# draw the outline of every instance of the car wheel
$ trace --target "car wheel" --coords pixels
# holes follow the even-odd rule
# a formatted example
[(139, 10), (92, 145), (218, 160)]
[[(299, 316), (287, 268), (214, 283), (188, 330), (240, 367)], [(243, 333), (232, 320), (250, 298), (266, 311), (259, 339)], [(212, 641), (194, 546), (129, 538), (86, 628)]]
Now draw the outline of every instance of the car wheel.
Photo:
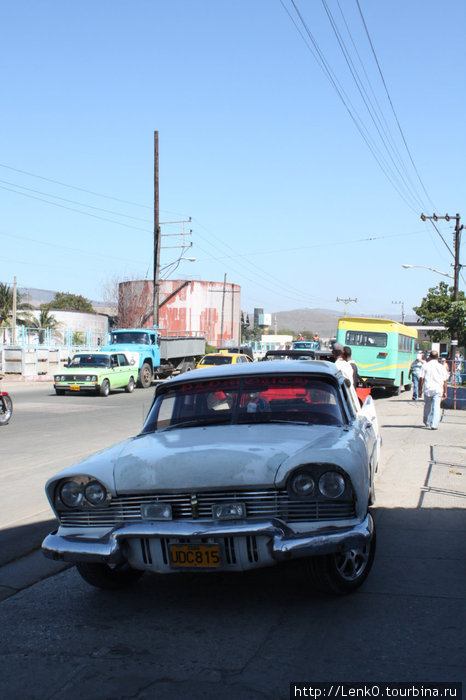
[(372, 566), (375, 553), (376, 543), (375, 524), (371, 541), (359, 548), (353, 548), (345, 552), (306, 558), (308, 574), (313, 587), (321, 591), (338, 595), (344, 595), (352, 592), (361, 586), (367, 577)]
[(79, 573), (84, 580), (91, 585), (100, 588), (110, 590), (115, 590), (131, 586), (136, 583), (143, 573), (142, 571), (131, 568), (128, 563), (117, 567), (112, 567), (103, 563), (80, 562), (75, 565)]
[(4, 425), (8, 424), (12, 414), (13, 408), (13, 404), (12, 400), (9, 395), (5, 395), (0, 402), (0, 425)]
[(192, 362), (186, 361), (185, 363), (184, 361), (181, 367), (180, 373), (183, 373), (191, 371), (194, 369), (195, 369), (195, 364)]
[(99, 392), (101, 396), (107, 397), (109, 395), (110, 391), (110, 385), (108, 379), (104, 379), (102, 382)]
[(65, 390), (64, 389), (60, 389), (56, 388), (55, 391), (57, 396), (61, 396), (65, 394)]
[(125, 390), (127, 393), (131, 393), (134, 391), (135, 385), (134, 378), (132, 377), (131, 376), (127, 385), (126, 384)]
[(143, 388), (148, 388), (151, 386), (152, 378), (152, 371), (150, 365), (144, 362), (139, 372), (138, 385)]

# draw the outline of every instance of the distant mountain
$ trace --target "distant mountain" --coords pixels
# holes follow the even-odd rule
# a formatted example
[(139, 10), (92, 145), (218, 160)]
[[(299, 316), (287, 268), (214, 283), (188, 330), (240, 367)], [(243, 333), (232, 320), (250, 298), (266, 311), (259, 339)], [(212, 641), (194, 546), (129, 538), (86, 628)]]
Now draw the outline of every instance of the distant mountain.
[[(343, 313), (324, 309), (317, 309), (306, 308), (287, 311), (283, 311), (272, 313), (272, 323), (270, 329), (273, 333), (275, 329), (287, 329), (297, 333), (306, 331), (316, 333), (322, 338), (332, 338), (336, 336), (338, 321), (343, 315)], [(370, 318), (385, 318), (393, 320), (400, 321), (400, 314), (375, 314), (373, 315), (360, 315)], [(416, 315), (408, 315), (405, 319), (406, 322), (416, 322)], [(249, 315), (251, 319), (255, 316), (252, 312)]]
[[(57, 293), (56, 291), (33, 288), (26, 288), (18, 288), (18, 291), (24, 301), (35, 308), (39, 308), (41, 304), (48, 303), (52, 301)], [(108, 306), (102, 301), (89, 300), (95, 309)]]

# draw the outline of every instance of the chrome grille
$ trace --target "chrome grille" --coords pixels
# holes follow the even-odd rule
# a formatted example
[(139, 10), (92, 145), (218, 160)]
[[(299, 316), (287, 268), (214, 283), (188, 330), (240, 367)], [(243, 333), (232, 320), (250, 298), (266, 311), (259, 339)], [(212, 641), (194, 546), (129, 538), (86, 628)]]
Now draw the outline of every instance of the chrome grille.
[(192, 493), (168, 494), (126, 495), (113, 498), (108, 507), (89, 510), (72, 510), (62, 511), (59, 515), (61, 524), (66, 526), (103, 527), (142, 522), (141, 505), (153, 503), (170, 503), (174, 520), (195, 521), (200, 520), (212, 520), (212, 505), (224, 502), (240, 501), (246, 505), (247, 518), (259, 520), (274, 518), (279, 518), (289, 523), (303, 521), (340, 520), (355, 517), (355, 509), (353, 501), (326, 501), (318, 500), (304, 501), (290, 500), (287, 491), (282, 490), (219, 492), (196, 492), (197, 502), (197, 518), (193, 516), (191, 500)]

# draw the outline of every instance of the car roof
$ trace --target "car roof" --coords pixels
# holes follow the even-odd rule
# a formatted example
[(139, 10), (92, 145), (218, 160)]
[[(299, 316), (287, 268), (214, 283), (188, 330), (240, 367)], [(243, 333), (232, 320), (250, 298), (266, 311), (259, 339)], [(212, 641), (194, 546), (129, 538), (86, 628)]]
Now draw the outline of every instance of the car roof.
[(224, 351), (223, 352), (207, 353), (200, 359), (204, 359), (206, 357), (213, 357), (211, 356), (218, 357), (226, 357), (224, 356), (231, 357), (236, 357), (244, 355), (244, 353), (235, 353)]
[(178, 384), (188, 381), (204, 381), (209, 379), (218, 378), (250, 376), (262, 376), (282, 374), (283, 375), (325, 375), (335, 378), (340, 378), (343, 376), (334, 363), (317, 360), (296, 360), (292, 362), (285, 360), (280, 360), (273, 362), (259, 362), (213, 366), (206, 369), (192, 370), (188, 375), (184, 373), (167, 380), (163, 384), (164, 386)]
[(284, 349), (282, 350), (268, 350), (264, 357), (286, 356), (291, 358), (308, 357), (312, 359), (316, 357), (316, 350), (302, 349), (303, 350), (298, 349), (290, 350)]

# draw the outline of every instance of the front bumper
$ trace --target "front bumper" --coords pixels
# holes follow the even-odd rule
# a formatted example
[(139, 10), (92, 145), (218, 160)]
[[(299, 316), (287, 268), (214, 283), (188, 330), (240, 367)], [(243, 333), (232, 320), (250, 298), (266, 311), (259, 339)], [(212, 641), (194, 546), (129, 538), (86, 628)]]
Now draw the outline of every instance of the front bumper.
[(76, 535), (63, 535), (56, 532), (47, 536), (41, 546), (45, 556), (52, 559), (73, 562), (85, 561), (106, 563), (114, 565), (124, 562), (126, 558), (124, 554), (125, 544), (131, 540), (146, 538), (150, 539), (177, 538), (196, 541), (207, 538), (242, 538), (250, 536), (267, 539), (268, 550), (272, 563), (298, 558), (342, 552), (361, 547), (372, 539), (375, 524), (369, 512), (364, 520), (352, 526), (338, 527), (325, 527), (305, 533), (295, 533), (283, 521), (276, 519), (255, 523), (234, 522), (227, 524), (217, 524), (182, 522), (151, 522), (123, 526), (115, 529), (98, 539)]

